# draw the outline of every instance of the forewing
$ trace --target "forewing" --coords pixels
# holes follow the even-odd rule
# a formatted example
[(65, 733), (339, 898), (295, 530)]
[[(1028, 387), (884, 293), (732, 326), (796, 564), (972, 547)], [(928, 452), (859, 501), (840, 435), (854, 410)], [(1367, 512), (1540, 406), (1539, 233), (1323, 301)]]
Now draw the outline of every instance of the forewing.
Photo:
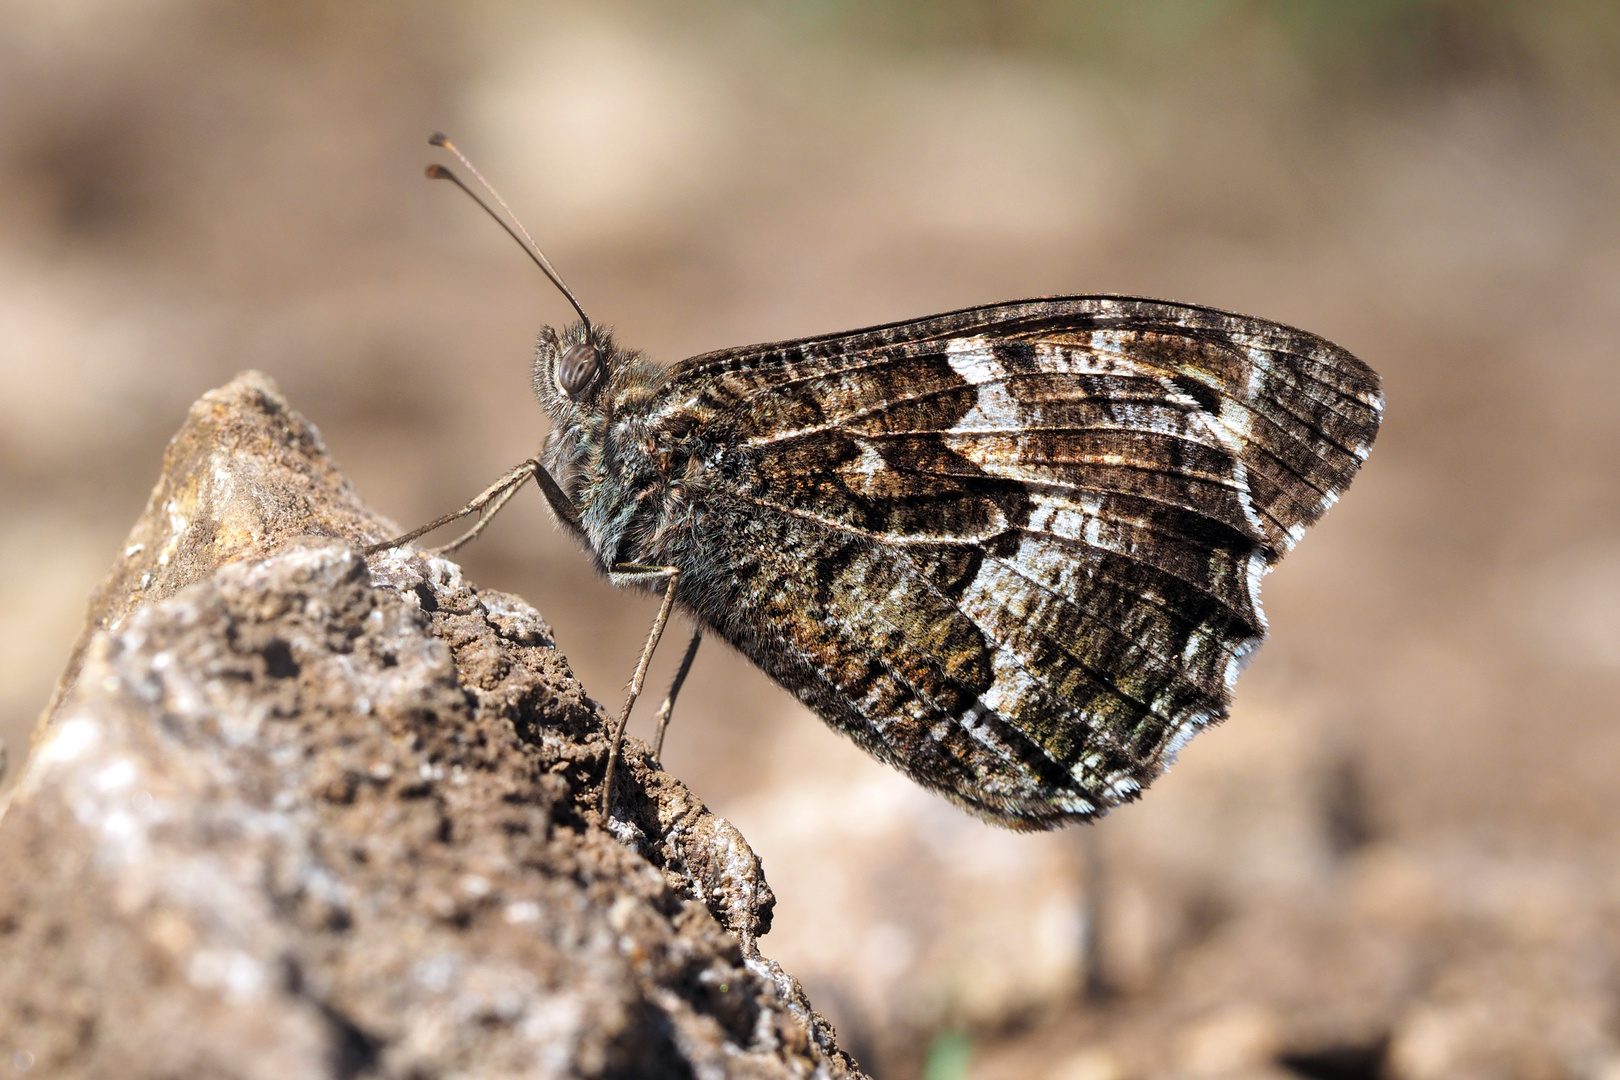
[(1128, 298), (1078, 297), (1005, 304), (847, 334), (710, 354), (673, 367), (653, 412), (654, 421), (708, 449), (706, 505), (729, 524), (709, 538), (734, 562), (763, 542), (775, 549), (749, 580), (779, 593), (780, 613), (740, 602), (704, 615), (768, 671), (878, 755), (979, 811), (1012, 824), (1040, 826), (1087, 815), (1134, 796), (1198, 728), (1224, 717), (1238, 671), (1264, 635), (1259, 579), (1346, 488), (1374, 439), (1383, 409), (1378, 376), (1348, 353), (1317, 337), (1270, 322), (1199, 308)]

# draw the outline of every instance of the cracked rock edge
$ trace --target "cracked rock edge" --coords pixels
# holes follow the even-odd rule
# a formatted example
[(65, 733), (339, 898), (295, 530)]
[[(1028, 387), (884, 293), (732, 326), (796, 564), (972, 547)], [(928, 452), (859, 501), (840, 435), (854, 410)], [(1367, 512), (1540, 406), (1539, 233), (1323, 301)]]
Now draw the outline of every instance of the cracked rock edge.
[(792, 978), (756, 950), (773, 900), (747, 841), (631, 743), (612, 836), (594, 811), (605, 758), (604, 716), (573, 679), (537, 612), (517, 598), (466, 584), (454, 562), (401, 550), (365, 563), (353, 547), (392, 529), (366, 511), (305, 423), (262, 376), (250, 373), (199, 401), (169, 448), (162, 480), (102, 591), (0, 831), (0, 1045), (30, 1053), (47, 1075), (388, 1076), (861, 1076)]

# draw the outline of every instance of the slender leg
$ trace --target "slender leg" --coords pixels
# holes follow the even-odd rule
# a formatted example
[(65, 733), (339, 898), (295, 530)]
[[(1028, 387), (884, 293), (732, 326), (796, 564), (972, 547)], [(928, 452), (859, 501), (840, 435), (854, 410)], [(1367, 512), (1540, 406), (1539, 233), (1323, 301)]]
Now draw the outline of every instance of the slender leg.
[(703, 635), (702, 627), (698, 627), (694, 632), (689, 643), (666, 696), (657, 713), (657, 728), (654, 749), (654, 758), (661, 762), (661, 750), (668, 724), (675, 701), (690, 670)]
[(444, 516), (394, 539), (367, 546), (362, 553), (367, 556), (404, 545), (438, 528), (479, 512), (494, 503), (494, 507), (487, 512), (477, 526), (450, 546), (451, 550), (475, 536), (521, 485), (544, 470), (538, 459), (529, 459), (509, 471), (459, 511)]
[(453, 541), (429, 550), (431, 554), (451, 554), (477, 537), (520, 490), (527, 477), (520, 477), (503, 490), (480, 516), (474, 525)]
[(650, 567), (635, 565), (621, 565), (613, 568), (609, 579), (616, 584), (637, 584), (660, 578), (666, 580), (664, 597), (632, 679), (627, 698), (612, 733), (604, 778), (601, 811), (604, 822), (611, 818), (611, 799), (615, 771), (626, 726), (635, 702), (641, 691), (650, 661), (664, 630), (673, 607), (680, 571), (677, 567)]

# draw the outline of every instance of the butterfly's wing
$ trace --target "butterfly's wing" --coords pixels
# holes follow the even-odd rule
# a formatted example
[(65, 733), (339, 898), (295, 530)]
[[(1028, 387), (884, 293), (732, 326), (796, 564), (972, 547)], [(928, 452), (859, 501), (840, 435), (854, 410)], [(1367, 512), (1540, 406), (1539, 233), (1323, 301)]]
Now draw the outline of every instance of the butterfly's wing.
[(1038, 828), (1091, 815), (1136, 795), (1199, 728), (1225, 717), (1236, 675), (1265, 635), (1259, 580), (1350, 483), (1377, 433), (1383, 405), (1378, 375), (1341, 348), (1297, 329), (1208, 309), (1125, 297), (1073, 297), (1000, 304), (846, 334), (705, 354), (672, 367), (651, 415), (702, 459), (690, 472), (701, 509), (687, 533), (683, 601), (770, 674), (880, 758), (1004, 825)]

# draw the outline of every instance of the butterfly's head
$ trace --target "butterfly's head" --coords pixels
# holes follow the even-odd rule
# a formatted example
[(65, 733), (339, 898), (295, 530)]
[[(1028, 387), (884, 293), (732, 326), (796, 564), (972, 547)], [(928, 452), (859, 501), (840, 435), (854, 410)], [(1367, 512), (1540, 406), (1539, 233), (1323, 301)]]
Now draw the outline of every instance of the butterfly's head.
[(610, 333), (600, 328), (587, 329), (583, 323), (577, 323), (560, 332), (549, 326), (541, 328), (536, 345), (533, 370), (534, 389), (541, 403), (555, 419), (572, 408), (588, 407), (608, 381), (614, 349)]
[(535, 349), (533, 379), (535, 394), (552, 421), (541, 456), (545, 466), (572, 499), (579, 497), (579, 486), (602, 481), (603, 463), (616, 439), (615, 424), (636, 416), (663, 376), (663, 370), (638, 352), (617, 347), (609, 329), (579, 322), (560, 331), (546, 326), (539, 333)]
[(534, 351), (533, 386), (540, 403), (558, 427), (573, 427), (605, 422), (642, 402), (662, 379), (664, 370), (637, 351), (618, 347), (609, 328), (579, 322), (560, 331), (548, 326), (541, 329)]

